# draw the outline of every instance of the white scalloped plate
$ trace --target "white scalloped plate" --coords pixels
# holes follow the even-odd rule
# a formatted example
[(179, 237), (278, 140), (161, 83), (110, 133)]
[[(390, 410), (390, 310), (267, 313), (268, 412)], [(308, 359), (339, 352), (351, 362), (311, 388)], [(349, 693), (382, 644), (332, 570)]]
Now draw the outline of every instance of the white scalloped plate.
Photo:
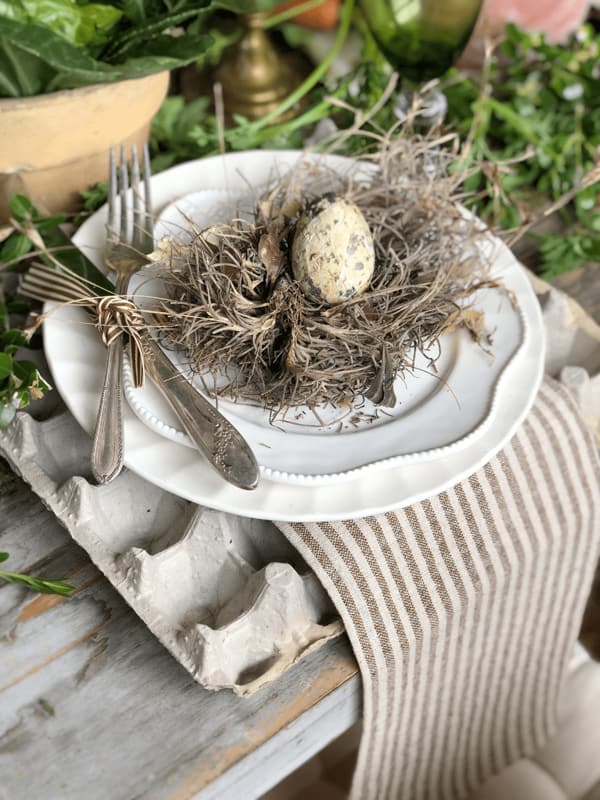
[[(255, 453), (263, 475), (277, 482), (307, 485), (322, 485), (350, 480), (362, 471), (388, 469), (396, 465), (429, 460), (462, 448), (485, 431), (495, 411), (496, 387), (528, 335), (527, 324), (506, 294), (483, 289), (470, 299), (474, 308), (485, 313), (486, 328), (493, 334), (493, 343), (485, 350), (475, 344), (466, 330), (442, 336), (440, 353), (433, 373), (426, 355), (416, 353), (414, 370), (396, 381), (395, 387), (398, 400), (394, 408), (381, 410), (365, 400), (360, 410), (320, 407), (314, 412), (303, 406), (291, 409), (273, 423), (264, 408), (220, 399), (219, 408), (240, 431)], [(181, 241), (189, 240), (192, 226), (201, 229), (251, 212), (255, 200), (246, 187), (244, 197), (237, 198), (224, 188), (200, 191), (185, 195), (163, 209), (156, 226), (156, 240), (166, 234)], [(135, 414), (155, 432), (185, 446), (194, 447), (160, 392), (149, 382), (139, 389), (133, 386), (130, 366), (126, 361), (124, 383), (126, 397)], [(129, 289), (142, 307), (164, 292), (160, 281), (153, 279), (151, 270), (134, 275)], [(510, 263), (497, 257), (492, 276), (510, 284)], [(183, 374), (191, 378), (184, 353), (165, 349), (167, 355)], [(497, 244), (490, 237), (484, 245), (492, 258)], [(269, 165), (263, 177), (262, 186), (273, 167)], [(193, 383), (202, 392), (202, 382), (196, 378)]]
[[(406, 505), (440, 492), (473, 472), (490, 458), (512, 435), (532, 405), (543, 374), (543, 328), (539, 306), (525, 274), (507, 249), (499, 244), (495, 265), (513, 294), (529, 332), (496, 385), (495, 409), (485, 427), (461, 448), (435, 455), (430, 460), (390, 465), (384, 469), (354, 473), (343, 483), (321, 486), (278, 483), (265, 473), (256, 491), (245, 492), (228, 484), (193, 450), (157, 434), (140, 421), (130, 409), (125, 409), (125, 461), (129, 468), (167, 490), (198, 503), (251, 517), (303, 521), (347, 518), (375, 513)], [(93, 430), (105, 361), (105, 350), (81, 308), (56, 307), (45, 324), (45, 345), (55, 384), (75, 417), (86, 430)], [(153, 192), (157, 207), (162, 208), (180, 196), (196, 190), (222, 188), (224, 175), (236, 191), (234, 176), (240, 175), (237, 190), (259, 182), (262, 175), (276, 164), (281, 170), (295, 162), (300, 154), (293, 151), (258, 151), (184, 163), (153, 178)], [(107, 209), (103, 208), (84, 223), (74, 240), (97, 264), (101, 264)], [(350, 162), (337, 157), (333, 162), (346, 170)], [(472, 376), (468, 389), (477, 392), (477, 376)], [(353, 438), (361, 433), (346, 434)]]

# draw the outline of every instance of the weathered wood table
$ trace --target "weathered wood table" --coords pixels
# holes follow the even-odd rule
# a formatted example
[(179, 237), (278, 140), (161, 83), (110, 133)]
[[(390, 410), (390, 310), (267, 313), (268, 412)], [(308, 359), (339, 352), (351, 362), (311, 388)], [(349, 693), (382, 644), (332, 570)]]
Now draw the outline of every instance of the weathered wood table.
[(227, 691), (212, 693), (201, 688), (161, 645), (24, 483), (0, 464), (0, 549), (11, 553), (7, 568), (28, 571), (46, 577), (64, 577), (78, 588), (72, 599), (37, 594), (15, 585), (0, 585), (0, 798), (4, 800), (37, 797), (54, 800), (187, 800), (191, 799), (250, 800), (261, 795), (359, 719), (360, 679), (346, 639), (331, 642), (250, 698), (240, 698)]

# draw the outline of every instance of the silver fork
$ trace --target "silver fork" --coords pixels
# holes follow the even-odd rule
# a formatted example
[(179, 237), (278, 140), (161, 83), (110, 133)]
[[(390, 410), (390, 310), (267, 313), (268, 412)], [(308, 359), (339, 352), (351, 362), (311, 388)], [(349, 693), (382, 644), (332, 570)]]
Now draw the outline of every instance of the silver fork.
[[(256, 488), (261, 474), (252, 450), (239, 432), (176, 368), (147, 331), (140, 331), (143, 342), (146, 371), (173, 409), (190, 438), (217, 471), (232, 485), (248, 490)], [(143, 204), (140, 189), (140, 172), (136, 151), (133, 147), (131, 176), (133, 200), (133, 235), (129, 242), (127, 200), (128, 188), (127, 167), (124, 152), (121, 148), (120, 189), (118, 185), (114, 149), (110, 153), (108, 236), (105, 263), (116, 273), (116, 294), (125, 294), (131, 277), (147, 260), (144, 255), (153, 250), (151, 187), (148, 149), (144, 147), (143, 162), (144, 183)], [(124, 456), (122, 375), (123, 339), (119, 337), (109, 346), (107, 363), (92, 451), (92, 472), (98, 483), (107, 483), (116, 477), (122, 469)], [(117, 233), (117, 194), (119, 199), (120, 224)]]
[[(116, 276), (116, 294), (121, 295), (126, 294), (131, 276), (146, 262), (145, 255), (153, 250), (151, 190), (149, 151), (146, 145), (143, 150), (143, 198), (140, 189), (140, 170), (137, 149), (133, 144), (131, 152), (131, 178), (133, 202), (133, 230), (129, 238), (128, 173), (125, 148), (121, 146), (119, 167), (117, 171), (114, 147), (110, 149), (109, 160), (108, 204), (108, 227), (105, 264)], [(99, 484), (111, 482), (122, 470), (124, 457), (124, 444), (122, 370), (124, 343), (122, 334), (108, 346), (107, 361), (93, 441), (91, 457), (92, 474)]]

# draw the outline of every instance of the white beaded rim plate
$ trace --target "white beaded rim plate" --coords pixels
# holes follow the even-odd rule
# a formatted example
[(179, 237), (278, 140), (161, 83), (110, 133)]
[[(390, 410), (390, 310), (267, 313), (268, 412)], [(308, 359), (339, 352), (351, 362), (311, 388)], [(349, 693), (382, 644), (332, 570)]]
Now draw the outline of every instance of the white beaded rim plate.
[[(336, 520), (368, 515), (402, 507), (444, 490), (473, 472), (492, 457), (514, 433), (532, 405), (542, 378), (544, 358), (544, 331), (538, 302), (523, 270), (506, 247), (499, 245), (493, 271), (501, 273), (521, 312), (522, 335), (489, 400), (493, 408), (482, 427), (458, 448), (452, 447), (425, 460), (403, 460), (380, 469), (360, 469), (344, 476), (344, 481), (318, 485), (318, 479), (295, 483), (277, 481), (264, 470), (258, 488), (249, 493), (227, 484), (196, 451), (153, 431), (127, 407), (125, 411), (125, 463), (131, 470), (168, 491), (199, 504), (255, 518), (296, 521)], [(106, 354), (95, 329), (89, 324), (82, 308), (47, 306), (49, 313), (44, 332), (46, 353), (56, 386), (76, 419), (90, 433), (94, 428)], [(302, 155), (296, 151), (256, 151), (211, 158), (179, 165), (152, 178), (155, 207), (163, 208), (201, 187), (206, 190), (242, 191), (242, 186), (258, 185), (268, 170), (289, 168)], [(78, 231), (73, 241), (101, 267), (107, 214), (106, 206), (90, 217)], [(328, 157), (340, 170), (354, 169), (354, 162), (340, 157)]]
[[(397, 465), (437, 458), (453, 450), (462, 448), (484, 432), (496, 410), (498, 385), (510, 375), (510, 364), (528, 337), (528, 323), (508, 295), (492, 290), (480, 290), (472, 300), (473, 307), (485, 313), (486, 325), (493, 335), (489, 348), (478, 347), (465, 330), (443, 336), (434, 373), (425, 354), (416, 354), (415, 370), (396, 380), (397, 405), (391, 409), (380, 409), (364, 400), (359, 413), (354, 409), (295, 407), (273, 423), (263, 408), (220, 399), (219, 408), (250, 443), (260, 465), (262, 475), (276, 482), (309, 485), (322, 485), (351, 480), (363, 471), (380, 471)], [(162, 210), (155, 229), (157, 243), (164, 234), (183, 242), (189, 239), (192, 226), (197, 230), (251, 214), (254, 203), (246, 185), (240, 198), (223, 187), (186, 194)], [(125, 360), (124, 389), (128, 403), (140, 420), (155, 432), (185, 446), (194, 447), (161, 394), (151, 382), (138, 389), (133, 386), (130, 364)], [(163, 293), (160, 282), (153, 278), (152, 270), (135, 275), (129, 288), (141, 306)], [(500, 258), (500, 246), (490, 236), (484, 246), (494, 259), (493, 277), (510, 283), (510, 262)], [(199, 391), (204, 391), (201, 380), (192, 376), (183, 353), (165, 348), (165, 353), (185, 376), (192, 379)], [(475, 392), (472, 385), (474, 375), (478, 377)]]

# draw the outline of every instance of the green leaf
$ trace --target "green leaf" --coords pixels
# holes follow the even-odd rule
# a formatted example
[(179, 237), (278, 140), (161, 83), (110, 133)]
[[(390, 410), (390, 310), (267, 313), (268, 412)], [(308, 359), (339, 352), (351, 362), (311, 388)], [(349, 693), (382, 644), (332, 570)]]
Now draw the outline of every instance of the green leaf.
[(49, 76), (51, 80), (57, 71), (64, 77), (77, 75), (82, 80), (90, 83), (102, 81), (98, 73), (104, 72), (105, 68), (84, 52), (70, 43), (58, 34), (40, 25), (20, 23), (11, 20), (0, 18), (0, 40), (11, 45), (13, 58), (18, 59), (21, 72), (26, 75), (29, 70), (29, 56), (40, 59), (52, 70)]
[(8, 583), (21, 584), (39, 593), (56, 594), (67, 597), (71, 596), (76, 588), (62, 580), (54, 580), (42, 579), (27, 575), (9, 572), (0, 569), (0, 579)]
[(15, 328), (13, 328), (0, 333), (0, 345), (2, 348), (6, 348), (10, 346), (17, 347), (27, 347), (28, 342), (22, 330)]
[(13, 372), (17, 379), (27, 388), (36, 382), (38, 372), (36, 364), (30, 361), (24, 360), (13, 360)]
[(145, 21), (148, 15), (147, 8), (147, 4), (142, 0), (123, 0), (123, 11), (126, 17), (132, 22), (137, 25)]
[(3, 405), (0, 399), (0, 430), (6, 428), (14, 419), (16, 415), (16, 409), (13, 404), (9, 403)]
[(27, 222), (37, 211), (31, 201), (27, 196), (20, 194), (14, 194), (9, 201), (9, 206), (12, 214), (15, 219), (20, 222)]
[(28, 237), (21, 233), (17, 233), (11, 235), (3, 244), (0, 250), (0, 263), (5, 264), (16, 261), (26, 255), (32, 248), (32, 243)]
[[(207, 35), (183, 36), (177, 38), (167, 35), (159, 36), (163, 23), (145, 27), (143, 31), (133, 33), (110, 60), (124, 60), (127, 49), (135, 50), (137, 55), (128, 59), (123, 63), (111, 63), (93, 58), (88, 52), (72, 44), (58, 34), (40, 25), (20, 23), (6, 18), (0, 18), (0, 96), (17, 96), (137, 78), (182, 66), (194, 60), (199, 53), (211, 43)], [(196, 12), (191, 10), (175, 17), (164, 17), (163, 21), (188, 18)], [(4, 78), (4, 64), (8, 71), (8, 79)], [(39, 81), (40, 73), (44, 80), (42, 87)], [(7, 45), (11, 53), (2, 51)], [(38, 69), (40, 61), (43, 66), (43, 72)], [(148, 46), (144, 50), (144, 40)]]
[(107, 199), (108, 185), (106, 181), (102, 181), (83, 191), (81, 193), (83, 200), (83, 206), (85, 211), (89, 212), (97, 210)]
[(30, 301), (22, 300), (10, 299), (6, 304), (7, 309), (10, 314), (19, 314), (21, 315), (29, 313), (31, 309), (31, 305)]
[(1, 563), (9, 558), (9, 554), (6, 552), (0, 552), (0, 563)]
[[(59, 228), (55, 228), (44, 234), (44, 241), (47, 247), (52, 249), (52, 256), (60, 263), (90, 284), (98, 294), (109, 294), (114, 292), (114, 286), (110, 281), (71, 241), (67, 234)], [(45, 257), (43, 259), (47, 265), (56, 268), (55, 264)]]
[(20, 0), (21, 8), (25, 11), (19, 15), (18, 20), (25, 23), (32, 23), (43, 26), (49, 30), (61, 36), (71, 43), (78, 46), (103, 44), (106, 40), (108, 32), (115, 26), (124, 13), (113, 5), (94, 3), (83, 3), (79, 4), (73, 0)]
[(117, 56), (121, 61), (126, 51), (127, 59), (126, 66), (131, 67), (135, 65), (139, 67), (144, 64), (150, 64), (156, 61), (163, 60), (167, 63), (189, 63), (196, 60), (199, 53), (208, 48), (212, 40), (203, 33), (195, 35), (191, 34), (180, 36), (174, 36), (170, 34), (158, 34), (146, 39), (131, 44)]
[(281, 3), (281, 0), (216, 0), (214, 7), (229, 11), (236, 14), (245, 14), (270, 10)]
[(25, 10), (23, 7), (21, 0), (0, 0), (0, 16), (6, 17), (10, 19), (21, 21), (26, 21), (27, 15)]
[(58, 214), (53, 216), (47, 217), (37, 220), (36, 219), (35, 226), (39, 232), (43, 232), (57, 227), (67, 221), (68, 215), (66, 214)]
[(176, 162), (177, 156), (173, 151), (169, 153), (160, 153), (152, 158), (151, 165), (152, 173), (155, 174), (172, 166)]
[(0, 352), (0, 380), (4, 379), (11, 375), (13, 371), (13, 360), (11, 356), (6, 353)]
[(109, 5), (101, 4), (91, 4), (80, 7), (80, 16), (78, 25), (75, 32), (74, 44), (93, 46), (95, 50), (105, 44), (109, 39), (111, 33), (122, 16), (122, 11)]
[(0, 36), (0, 97), (20, 97), (36, 95), (42, 93), (50, 80), (54, 77), (55, 71), (40, 58), (31, 53), (24, 52), (17, 43), (4, 37)]
[(152, 135), (154, 139), (167, 141), (171, 140), (175, 135), (176, 127), (184, 108), (185, 104), (184, 98), (180, 96), (172, 96), (165, 99), (161, 105), (152, 122)]
[[(103, 58), (113, 63), (122, 62), (124, 57), (131, 51), (135, 51), (139, 53), (144, 44), (150, 46), (153, 40), (168, 29), (176, 27), (192, 18), (210, 13), (213, 8), (210, 4), (210, 0), (200, 0), (174, 12), (151, 18), (144, 23), (129, 29), (114, 37), (103, 54)], [(182, 36), (170, 37), (181, 44), (186, 37)], [(207, 45), (210, 41), (207, 36)]]

